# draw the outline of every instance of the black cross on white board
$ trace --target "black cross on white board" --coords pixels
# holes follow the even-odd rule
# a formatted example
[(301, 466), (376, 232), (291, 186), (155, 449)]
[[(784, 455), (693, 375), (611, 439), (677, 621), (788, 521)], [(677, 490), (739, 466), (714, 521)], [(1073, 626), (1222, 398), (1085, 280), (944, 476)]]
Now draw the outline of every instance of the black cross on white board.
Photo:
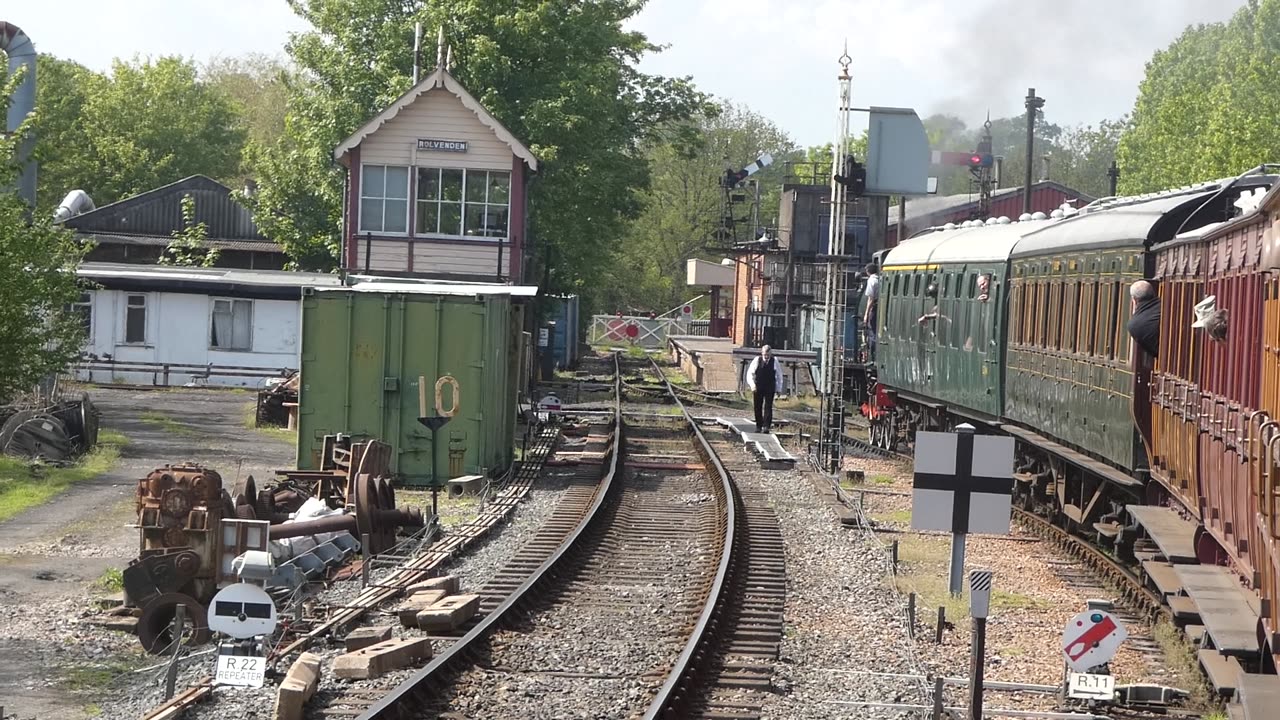
[(913, 485), (912, 529), (943, 531), (956, 534), (979, 533), (1006, 535), (1010, 532), (1011, 506), (1013, 483), (1014, 441), (1011, 437), (976, 435), (971, 432), (950, 433), (917, 432), (915, 446), (915, 471)]

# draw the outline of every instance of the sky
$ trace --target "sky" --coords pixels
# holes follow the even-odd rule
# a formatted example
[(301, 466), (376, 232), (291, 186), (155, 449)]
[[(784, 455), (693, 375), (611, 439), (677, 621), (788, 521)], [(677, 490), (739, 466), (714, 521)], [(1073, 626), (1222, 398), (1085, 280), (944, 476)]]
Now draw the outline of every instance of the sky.
[[(1227, 20), (1246, 0), (824, 0), (652, 0), (628, 25), (668, 49), (642, 60), (642, 71), (671, 76), (692, 76), (701, 90), (748, 107), (773, 121), (801, 145), (826, 144), (834, 136), (838, 59), (848, 41), (855, 106), (912, 107), (923, 117), (938, 111), (955, 114), (972, 126), (980, 123), (989, 109), (993, 118), (1020, 114), (1028, 87), (1045, 99), (1046, 119), (1066, 126), (1116, 118), (1132, 109), (1147, 60), (1179, 36), (1188, 24)], [(282, 0), (63, 0), (30, 3), (0, 12), (0, 17), (25, 29), (39, 51), (73, 59), (99, 71), (108, 69), (114, 56), (180, 54), (200, 61), (252, 52), (282, 55), (289, 32), (307, 29)], [(866, 127), (865, 115), (854, 115), (853, 127)]]

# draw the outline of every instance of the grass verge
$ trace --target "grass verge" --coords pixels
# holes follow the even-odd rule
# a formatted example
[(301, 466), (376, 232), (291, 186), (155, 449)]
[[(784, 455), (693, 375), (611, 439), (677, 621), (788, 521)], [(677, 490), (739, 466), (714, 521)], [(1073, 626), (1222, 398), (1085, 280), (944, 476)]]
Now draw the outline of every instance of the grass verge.
[[(946, 608), (946, 616), (951, 622), (968, 617), (969, 608), (968, 583), (964, 583), (964, 593), (956, 598), (950, 594), (948, 584), (949, 539), (930, 536), (899, 536), (899, 575), (886, 578), (888, 584), (904, 595), (913, 592), (917, 595), (917, 614), (926, 622), (936, 624), (936, 609), (941, 606)], [(1049, 607), (1049, 602), (1020, 593), (1002, 590), (993, 588), (990, 606), (992, 610), (1041, 610)]]
[(107, 568), (99, 578), (93, 582), (93, 587), (104, 592), (111, 593), (118, 592), (123, 590), (123, 579), (122, 570), (118, 568)]
[(61, 689), (89, 702), (85, 707), (86, 713), (92, 716), (102, 712), (99, 703), (111, 696), (113, 687), (123, 675), (144, 667), (153, 659), (140, 651), (136, 653), (122, 652), (105, 657), (101, 660), (59, 669), (58, 684)]
[(199, 434), (195, 428), (180, 422), (165, 414), (157, 411), (146, 411), (140, 417), (141, 421), (148, 424), (156, 427), (167, 433), (182, 436), (193, 436)]
[(99, 433), (99, 443), (97, 447), (74, 464), (66, 467), (56, 467), (0, 455), (0, 521), (7, 520), (32, 507), (45, 503), (74, 484), (90, 479), (110, 470), (118, 461), (121, 448), (127, 444), (127, 438), (116, 431), (104, 430)]
[[(447, 528), (455, 528), (476, 518), (480, 512), (480, 498), (473, 496), (466, 496), (455, 498), (449, 497), (446, 489), (438, 493), (437, 509), (441, 525)], [(426, 489), (412, 489), (396, 488), (397, 506), (417, 505), (427, 514), (431, 509), (431, 491)]]
[[(1165, 656), (1167, 665), (1174, 674), (1174, 685), (1186, 689), (1191, 693), (1190, 706), (1193, 710), (1202, 711), (1220, 710), (1220, 705), (1215, 702), (1214, 695), (1199, 665), (1196, 649), (1188, 640), (1183, 632), (1167, 621), (1162, 620), (1154, 626), (1152, 635)], [(1219, 714), (1220, 720), (1226, 720), (1225, 714)], [(1209, 715), (1203, 720), (1212, 720), (1213, 716)]]
[(248, 429), (253, 430), (267, 437), (296, 447), (298, 442), (297, 431), (285, 428), (268, 426), (264, 427), (257, 426), (257, 420), (256, 403), (250, 403), (243, 414), (242, 425)]

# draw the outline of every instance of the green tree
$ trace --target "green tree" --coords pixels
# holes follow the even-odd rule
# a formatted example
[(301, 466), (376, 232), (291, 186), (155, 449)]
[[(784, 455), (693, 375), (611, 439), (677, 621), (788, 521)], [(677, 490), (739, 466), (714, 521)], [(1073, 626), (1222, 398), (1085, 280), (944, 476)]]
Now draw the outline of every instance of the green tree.
[[(83, 189), (89, 177), (87, 170), (98, 165), (93, 155), (93, 137), (84, 121), (85, 109), (90, 97), (101, 91), (109, 82), (106, 77), (77, 63), (48, 55), (40, 55), (38, 59), (37, 116), (33, 126), (36, 134), (36, 156), (39, 163), (37, 197), (37, 212), (47, 215), (53, 211), (71, 189)], [(95, 198), (100, 204), (104, 198)]]
[(663, 129), (699, 110), (705, 99), (684, 80), (649, 76), (634, 68), (643, 53), (657, 50), (641, 35), (621, 28), (644, 4), (630, 0), (598, 0), (568, 4), (526, 0), (438, 0), (420, 10), (398, 0), (291, 0), (292, 8), (315, 29), (292, 37), (287, 49), (299, 71), (290, 78), (289, 112), (284, 139), (256, 156), (260, 190), (253, 202), (259, 223), (272, 238), (284, 245), (301, 266), (330, 268), (337, 260), (342, 178), (330, 159), (333, 147), (411, 85), (413, 21), (418, 20), (431, 30), (444, 24), (455, 62), (454, 75), (505, 125), (539, 157), (541, 169), (530, 189), (531, 234), (540, 258), (552, 258), (544, 276), (551, 290), (585, 291), (642, 205), (638, 195), (647, 185), (649, 172), (641, 149)]
[(85, 121), (97, 162), (93, 166), (92, 189), (84, 188), (99, 204), (142, 192), (198, 173), (229, 182), (239, 167), (246, 137), (233, 104), (222, 92), (198, 80), (195, 65), (179, 58), (163, 57), (154, 61), (114, 62), (110, 83), (101, 91), (91, 95), (85, 109)]
[(205, 64), (199, 71), (202, 81), (218, 91), (234, 104), (240, 124), (250, 142), (263, 147), (273, 145), (284, 134), (288, 91), (286, 84), (287, 66), (278, 58), (262, 54), (253, 53), (236, 57), (218, 57)]
[(1157, 52), (1149, 63), (1133, 110), (1132, 122), (1120, 139), (1118, 155), (1121, 172), (1121, 191), (1128, 193), (1148, 192), (1226, 176), (1233, 176), (1261, 163), (1280, 158), (1280, 129), (1273, 120), (1280, 111), (1280, 86), (1275, 79), (1280, 73), (1280, 0), (1251, 0), (1227, 22), (1190, 27), (1166, 49)]
[[(70, 232), (53, 227), (49, 215), (36, 213), (29, 225), (26, 218), (28, 207), (13, 191), (0, 192), (0, 307), (5, 308), (0, 314), (0, 402), (31, 389), (46, 375), (64, 370), (81, 352), (84, 336), (78, 317), (70, 311), (70, 304), (79, 298), (79, 289), (75, 271), (85, 251), (72, 237)], [(0, 138), (0, 188), (13, 186), (16, 179), (16, 140), (32, 130), (33, 120), (28, 120), (12, 138)], [(17, 83), (7, 82), (0, 91), (0, 112), (4, 107)]]
[[(776, 161), (752, 176), (761, 189), (759, 224), (769, 226), (776, 215), (785, 167), (780, 159), (795, 153), (794, 143), (773, 123), (744, 107), (726, 103), (713, 112), (701, 113), (690, 123), (663, 134), (667, 139), (652, 144), (646, 155), (651, 171), (650, 187), (638, 195), (644, 208), (630, 226), (609, 263), (611, 280), (603, 284), (601, 300), (604, 310), (638, 308), (662, 312), (689, 298), (691, 291), (686, 285), (686, 260), (696, 257), (718, 261), (719, 257), (709, 251), (708, 246), (723, 246), (725, 242), (715, 239), (725, 204), (725, 191), (720, 182), (727, 169), (738, 170), (768, 151)], [(754, 201), (750, 189), (737, 191)], [(740, 241), (749, 239), (739, 227)], [(743, 215), (742, 203), (738, 207), (738, 216)]]
[(208, 234), (206, 223), (196, 221), (195, 202), (193, 197), (188, 194), (181, 199), (181, 211), (183, 222), (183, 228), (173, 232), (173, 240), (162, 254), (159, 260), (160, 264), (181, 266), (214, 267), (221, 251), (207, 247)]
[(1104, 197), (1110, 194), (1108, 170), (1115, 159), (1118, 141), (1129, 120), (1123, 118), (1115, 121), (1104, 120), (1096, 125), (1076, 126), (1064, 129), (1056, 152), (1051, 156), (1052, 164), (1051, 177), (1063, 184), (1096, 198)]

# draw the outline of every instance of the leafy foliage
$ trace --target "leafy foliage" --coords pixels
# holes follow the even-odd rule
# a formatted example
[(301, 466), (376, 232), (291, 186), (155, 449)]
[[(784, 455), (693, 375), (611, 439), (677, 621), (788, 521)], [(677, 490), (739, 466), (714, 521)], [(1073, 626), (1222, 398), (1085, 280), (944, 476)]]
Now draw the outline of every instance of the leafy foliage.
[(203, 267), (213, 267), (216, 263), (221, 251), (207, 247), (208, 232), (206, 222), (196, 222), (195, 202), (193, 197), (188, 194), (181, 199), (181, 212), (183, 220), (183, 229), (172, 232), (174, 239), (160, 256), (159, 263), (169, 265)]
[[(30, 209), (13, 191), (0, 192), (0, 307), (5, 308), (0, 314), (0, 401), (32, 388), (45, 376), (62, 370), (79, 355), (83, 338), (78, 316), (70, 311), (69, 304), (78, 300), (79, 292), (75, 270), (85, 250), (67, 232), (52, 226), (48, 215), (36, 213), (30, 225), (25, 217)], [(15, 155), (16, 141), (30, 131), (33, 121), (29, 118), (12, 138), (0, 138), (0, 187), (12, 187), (16, 179)], [(9, 98), (16, 84), (9, 82), (0, 91), (0, 98)]]
[[(640, 149), (680, 120), (702, 109), (705, 99), (685, 81), (649, 76), (634, 69), (640, 55), (656, 49), (641, 34), (622, 30), (622, 24), (640, 10), (642, 3), (629, 0), (599, 0), (570, 4), (523, 0), (439, 0), (419, 11), (399, 0), (290, 0), (295, 11), (316, 29), (293, 37), (287, 49), (298, 71), (289, 78), (289, 111), (284, 138), (256, 155), (261, 192), (252, 200), (260, 226), (304, 267), (330, 267), (337, 261), (343, 175), (333, 166), (330, 153), (342, 139), (411, 86), (413, 21), (432, 29), (444, 26), (454, 61), (454, 74), (494, 116), (527, 144), (542, 164), (530, 188), (531, 236), (542, 260), (551, 264), (534, 275), (554, 291), (584, 291), (642, 206), (638, 194), (647, 186), (648, 170)], [(435, 63), (424, 57), (424, 74)]]
[(1134, 109), (1132, 124), (1120, 139), (1121, 190), (1128, 193), (1146, 192), (1219, 177), (1234, 176), (1254, 166), (1280, 158), (1280, 129), (1273, 120), (1280, 112), (1280, 87), (1275, 80), (1280, 71), (1280, 0), (1250, 0), (1229, 22), (1190, 27), (1165, 50), (1158, 51), (1149, 63)]
[[(687, 259), (694, 258), (721, 259), (707, 248), (726, 244), (713, 238), (723, 212), (725, 192), (720, 183), (727, 165), (735, 171), (756, 159), (763, 152), (769, 152), (776, 161), (750, 178), (759, 182), (761, 193), (759, 223), (763, 226), (772, 224), (777, 211), (785, 165), (779, 160), (795, 153), (794, 143), (773, 123), (741, 106), (725, 104), (714, 111), (701, 113), (693, 121), (663, 134), (664, 140), (653, 143), (645, 153), (651, 170), (650, 187), (637, 196), (643, 207), (609, 262), (611, 281), (603, 284), (601, 299), (604, 310), (631, 309), (663, 312), (686, 300), (692, 291), (685, 284)], [(740, 190), (752, 199), (750, 190)], [(748, 240), (740, 229), (740, 240)]]
[(40, 166), (38, 211), (47, 215), (71, 189), (84, 189), (99, 206), (199, 173), (228, 182), (239, 172), (246, 135), (237, 107), (224, 91), (200, 79), (193, 63), (169, 56), (155, 60), (116, 61), (109, 77), (69, 61), (42, 54), (38, 60), (37, 119), (34, 125)]

